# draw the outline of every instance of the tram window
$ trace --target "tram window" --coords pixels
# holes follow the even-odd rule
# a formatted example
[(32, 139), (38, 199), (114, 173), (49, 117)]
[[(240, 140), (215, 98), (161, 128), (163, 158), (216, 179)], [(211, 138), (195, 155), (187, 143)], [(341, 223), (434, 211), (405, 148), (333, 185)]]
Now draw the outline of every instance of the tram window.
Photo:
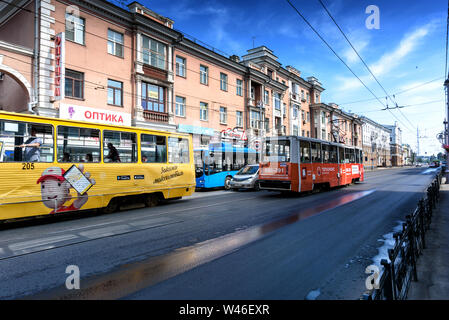
[(265, 149), (265, 157), (267, 161), (276, 162), (290, 162), (290, 141), (288, 140), (283, 140), (271, 139), (273, 140), (268, 140), (266, 141), (264, 151)]
[(360, 155), (359, 150), (355, 150), (355, 163), (360, 163)]
[(345, 154), (344, 150), (346, 150), (342, 147), (340, 147), (338, 148), (339, 156), (339, 162), (342, 163), (346, 163), (345, 160)]
[(141, 134), (141, 152), (142, 162), (153, 163), (167, 163), (167, 157), (166, 136), (160, 136), (145, 134)]
[(362, 150), (358, 151), (360, 152), (360, 163), (363, 163), (363, 151)]
[(115, 131), (107, 131), (103, 131), (104, 139), (104, 145), (103, 149), (104, 155), (104, 161), (108, 162), (134, 163), (137, 162), (137, 151), (136, 134), (131, 132)]
[(0, 120), (0, 162), (53, 162), (53, 127), (49, 125), (4, 120)]
[(100, 130), (96, 129), (62, 126), (58, 126), (57, 131), (57, 162), (92, 162), (96, 163), (100, 162)]
[(344, 158), (345, 162), (343, 163), (355, 163), (355, 151), (354, 149), (344, 148)]
[(189, 163), (189, 142), (187, 139), (175, 137), (169, 137), (168, 140), (168, 155), (169, 163)]
[(327, 145), (323, 144), (322, 147), (323, 163), (330, 163), (330, 145)]
[(309, 163), (311, 160), (311, 152), (310, 143), (307, 141), (300, 140), (301, 163)]
[(312, 142), (311, 144), (311, 148), (312, 162), (315, 163), (321, 163), (321, 145), (320, 143)]
[(329, 145), (329, 163), (338, 163), (337, 148), (337, 146)]

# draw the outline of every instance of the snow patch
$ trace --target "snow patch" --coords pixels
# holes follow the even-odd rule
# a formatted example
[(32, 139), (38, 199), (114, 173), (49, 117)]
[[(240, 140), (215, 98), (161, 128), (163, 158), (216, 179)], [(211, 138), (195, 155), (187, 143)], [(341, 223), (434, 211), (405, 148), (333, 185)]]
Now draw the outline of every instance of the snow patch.
[(378, 249), (378, 255), (376, 255), (373, 259), (374, 264), (378, 266), (382, 269), (382, 267), (380, 263), (382, 259), (386, 259), (389, 262), (391, 262), (388, 256), (388, 251), (389, 249), (393, 249), (395, 244), (395, 240), (393, 236), (394, 233), (402, 231), (402, 226), (404, 222), (402, 221), (397, 221), (398, 225), (393, 229), (393, 232), (383, 235), (383, 239), (380, 239), (377, 241), (385, 243), (380, 247)]
[(306, 300), (316, 300), (316, 299), (321, 293), (319, 289), (311, 291), (310, 291), (306, 297)]

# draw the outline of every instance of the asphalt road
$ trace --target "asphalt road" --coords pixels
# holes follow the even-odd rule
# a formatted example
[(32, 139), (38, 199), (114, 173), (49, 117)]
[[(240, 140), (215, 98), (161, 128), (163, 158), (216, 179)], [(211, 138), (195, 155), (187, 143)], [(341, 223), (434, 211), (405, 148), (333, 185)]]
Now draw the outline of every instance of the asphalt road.
[[(45, 219), (37, 222), (9, 226), (0, 230), (0, 299), (30, 298), (75, 299), (304, 299), (309, 296), (319, 299), (358, 299), (365, 288), (365, 269), (377, 254), (382, 235), (388, 233), (415, 208), (417, 202), (432, 179), (434, 171), (422, 168), (380, 170), (366, 173), (366, 182), (317, 194), (285, 197), (275, 192), (229, 192), (223, 191), (199, 192), (188, 198), (163, 204), (157, 207), (128, 210), (108, 215), (79, 215), (70, 219)], [(67, 290), (64, 285), (69, 274), (65, 270), (71, 265), (77, 266), (81, 272), (80, 290)]]

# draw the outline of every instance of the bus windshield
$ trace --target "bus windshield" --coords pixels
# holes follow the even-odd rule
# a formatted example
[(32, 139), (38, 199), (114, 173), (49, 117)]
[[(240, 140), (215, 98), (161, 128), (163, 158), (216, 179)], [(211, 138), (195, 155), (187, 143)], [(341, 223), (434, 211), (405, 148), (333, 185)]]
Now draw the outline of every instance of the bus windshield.
[(195, 150), (194, 153), (194, 158), (195, 168), (196, 178), (203, 176), (204, 172), (204, 165), (203, 160), (205, 151), (203, 150)]
[(284, 140), (270, 139), (265, 142), (264, 149), (264, 161), (277, 162), (290, 162), (290, 140)]

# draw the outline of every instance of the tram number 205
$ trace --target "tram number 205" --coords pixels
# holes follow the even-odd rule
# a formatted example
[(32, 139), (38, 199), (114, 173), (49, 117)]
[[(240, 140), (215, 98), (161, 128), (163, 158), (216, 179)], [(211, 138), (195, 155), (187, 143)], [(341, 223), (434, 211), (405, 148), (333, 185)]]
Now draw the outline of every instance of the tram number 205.
[(34, 170), (35, 166), (34, 167), (34, 163), (22, 163), (22, 170)]

